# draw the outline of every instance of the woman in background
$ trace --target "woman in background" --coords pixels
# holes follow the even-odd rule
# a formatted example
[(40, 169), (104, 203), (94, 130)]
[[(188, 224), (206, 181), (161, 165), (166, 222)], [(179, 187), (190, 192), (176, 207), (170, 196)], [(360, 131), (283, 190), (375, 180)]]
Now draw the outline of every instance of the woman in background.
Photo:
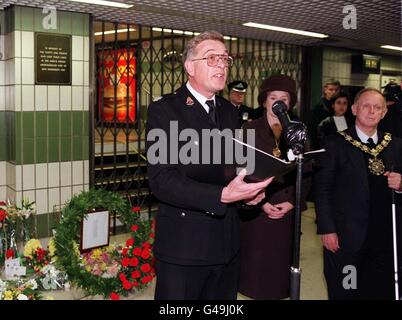
[(334, 134), (339, 131), (343, 131), (349, 127), (354, 123), (352, 116), (348, 114), (349, 108), (348, 95), (342, 92), (330, 99), (330, 103), (333, 110), (333, 116), (328, 117), (321, 121), (317, 128), (319, 145), (322, 146), (324, 145), (325, 138), (330, 135)]

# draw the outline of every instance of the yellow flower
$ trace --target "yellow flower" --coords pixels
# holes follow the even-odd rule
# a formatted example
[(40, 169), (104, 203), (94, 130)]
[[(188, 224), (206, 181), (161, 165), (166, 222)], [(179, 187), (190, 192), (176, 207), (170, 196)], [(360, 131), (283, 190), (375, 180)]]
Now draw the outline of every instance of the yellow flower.
[(80, 252), (78, 244), (74, 241), (73, 244), (73, 248), (74, 252), (78, 258), (79, 256), (80, 258)]
[(95, 249), (93, 250), (91, 255), (93, 260), (95, 260), (99, 258), (102, 254), (102, 250), (100, 249)]
[(56, 250), (54, 238), (51, 238), (49, 241), (48, 245), (49, 253), (51, 257), (52, 262), (53, 261), (56, 261), (57, 259), (56, 255), (55, 257)]
[(42, 248), (40, 241), (37, 239), (30, 239), (26, 244), (24, 248), (24, 256), (27, 257), (32, 258), (32, 254), (37, 250), (35, 249)]
[(13, 300), (13, 295), (12, 291), (7, 290), (7, 291), (4, 292), (4, 300)]

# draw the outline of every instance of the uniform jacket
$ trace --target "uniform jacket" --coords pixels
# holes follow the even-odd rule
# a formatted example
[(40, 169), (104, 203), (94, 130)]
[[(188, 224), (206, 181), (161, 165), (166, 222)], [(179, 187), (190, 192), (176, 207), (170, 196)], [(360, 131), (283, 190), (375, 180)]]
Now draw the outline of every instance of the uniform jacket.
[[(361, 247), (367, 235), (369, 212), (369, 191), (367, 165), (362, 151), (345, 140), (339, 133), (327, 138), (325, 147), (326, 151), (319, 159), (317, 163), (317, 169), (314, 179), (314, 187), (315, 205), (317, 217), (317, 229), (319, 234), (337, 233), (341, 247), (350, 252), (357, 252)], [(388, 171), (394, 165), (394, 171), (402, 173), (402, 141), (394, 136), (387, 148), (381, 153)], [(354, 126), (344, 131), (351, 136), (359, 141), (355, 128)], [(378, 130), (379, 141), (382, 141), (384, 134)]]
[[(167, 262), (185, 265), (204, 265), (221, 264), (227, 262), (237, 254), (239, 249), (239, 219), (235, 205), (221, 203), (220, 199), (223, 188), (234, 176), (232, 171), (228, 172), (225, 165), (217, 164), (183, 164), (179, 161), (175, 163), (169, 160), (167, 164), (151, 164), (148, 159), (149, 185), (154, 195), (159, 201), (159, 211), (156, 217), (156, 230), (154, 250), (156, 257)], [(216, 128), (206, 111), (191, 94), (184, 85), (177, 92), (163, 97), (158, 101), (151, 103), (148, 110), (147, 131), (147, 151), (155, 143), (149, 139), (150, 130), (157, 128), (169, 133), (169, 124), (176, 120), (179, 134), (183, 129), (195, 129), (201, 138), (201, 129), (211, 129)], [(219, 129), (225, 128), (234, 129), (238, 127), (238, 114), (236, 109), (226, 100), (216, 95), (216, 111)], [(172, 139), (169, 134), (166, 142), (169, 149), (177, 141), (177, 137)], [(190, 142), (199, 147), (203, 144), (201, 140)], [(186, 142), (179, 142), (179, 149), (183, 146)]]

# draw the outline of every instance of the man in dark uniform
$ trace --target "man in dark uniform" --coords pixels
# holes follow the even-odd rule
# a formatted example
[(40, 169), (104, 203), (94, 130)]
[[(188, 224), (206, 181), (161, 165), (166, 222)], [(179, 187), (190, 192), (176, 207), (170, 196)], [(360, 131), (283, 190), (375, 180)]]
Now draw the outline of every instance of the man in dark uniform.
[(311, 140), (313, 150), (319, 147), (318, 134), (317, 130), (320, 123), (324, 119), (333, 115), (333, 110), (331, 106), (331, 99), (339, 93), (341, 88), (340, 82), (338, 80), (330, 79), (325, 84), (323, 88), (322, 95), (320, 100), (312, 109), (310, 113), (308, 124)]
[(235, 106), (238, 111), (240, 124), (241, 125), (245, 122), (253, 120), (260, 116), (257, 110), (244, 105), (244, 101), (247, 89), (248, 86), (246, 82), (240, 80), (236, 80), (228, 84), (229, 97), (229, 101)]
[[(324, 273), (327, 283), (329, 299), (394, 299), (392, 209), (391, 189), (396, 190), (398, 198), (402, 197), (401, 173), (402, 169), (402, 140), (389, 134), (377, 130), (377, 125), (387, 112), (385, 101), (380, 91), (370, 88), (358, 92), (351, 110), (356, 117), (355, 125), (326, 139), (325, 152), (318, 160), (314, 183), (318, 234), (321, 234), (324, 250)], [(401, 233), (401, 228), (396, 229)]]
[(389, 132), (395, 136), (402, 138), (402, 93), (401, 86), (394, 82), (391, 82), (384, 87), (383, 94), (385, 98), (387, 103), (387, 107), (388, 111), (384, 118), (380, 121), (379, 125), (379, 129), (385, 132)]
[[(255, 205), (265, 197), (264, 191), (271, 179), (262, 182), (249, 184), (243, 181), (244, 175), (227, 174), (225, 163), (212, 162), (217, 152), (222, 156), (224, 148), (203, 148), (204, 131), (228, 129), (232, 131), (238, 127), (238, 114), (228, 101), (215, 94), (224, 89), (229, 68), (232, 62), (224, 43), (223, 35), (210, 30), (201, 34), (189, 41), (183, 54), (184, 65), (189, 81), (174, 93), (163, 97), (149, 105), (147, 124), (147, 154), (149, 181), (150, 188), (160, 203), (156, 219), (156, 229), (154, 250), (157, 276), (155, 299), (161, 300), (170, 299), (180, 300), (187, 299), (236, 299), (239, 271), (239, 218), (236, 203), (245, 200), (246, 205)], [(182, 148), (190, 146), (198, 146), (198, 152), (194, 152), (195, 162), (185, 163), (181, 160), (188, 152), (182, 152)], [(154, 136), (162, 131), (166, 134), (166, 138), (161, 145), (161, 149), (154, 148), (159, 141)], [(189, 133), (197, 135), (197, 139), (188, 139)], [(154, 161), (157, 155), (166, 161)], [(207, 159), (203, 159), (206, 153), (210, 153)], [(187, 141), (183, 141), (182, 136), (187, 137)]]

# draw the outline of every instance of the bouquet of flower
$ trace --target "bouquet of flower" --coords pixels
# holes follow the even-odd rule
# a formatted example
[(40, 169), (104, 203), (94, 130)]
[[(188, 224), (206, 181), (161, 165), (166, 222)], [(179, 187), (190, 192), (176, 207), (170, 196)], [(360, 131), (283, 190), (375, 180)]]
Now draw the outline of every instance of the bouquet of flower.
[(30, 239), (26, 244), (24, 248), (24, 256), (26, 265), (29, 269), (33, 269), (35, 273), (40, 272), (42, 268), (50, 263), (50, 256), (48, 251), (42, 248), (40, 241), (37, 239)]
[(26, 198), (22, 200), (20, 207), (10, 201), (5, 202), (3, 201), (0, 202), (0, 257), (3, 262), (7, 251), (12, 250), (16, 256), (18, 252), (18, 242), (22, 242), (22, 244), (29, 240), (34, 235), (34, 217), (33, 215), (35, 211), (34, 206), (34, 202), (31, 202)]
[(38, 291), (38, 285), (35, 279), (32, 279), (25, 282), (20, 280), (18, 281), (4, 281), (0, 279), (0, 300), (37, 300), (41, 299), (41, 295)]
[(114, 257), (114, 253), (115, 247), (111, 246), (106, 247), (94, 249), (82, 255), (82, 263), (87, 272), (89, 272), (96, 276), (100, 276), (104, 278), (111, 278), (116, 277), (118, 273), (120, 268), (118, 262)]
[[(121, 269), (119, 276), (123, 290), (129, 292), (132, 288), (141, 289), (146, 287), (148, 283), (152, 281), (155, 276), (154, 264), (152, 252), (152, 246), (154, 234), (150, 231), (148, 239), (141, 239), (136, 233), (138, 229), (138, 225), (134, 225), (130, 228), (133, 233), (133, 237), (128, 239), (123, 247), (117, 248), (117, 253), (120, 259)], [(111, 296), (112, 299), (118, 299), (119, 297), (117, 293), (113, 293)]]

